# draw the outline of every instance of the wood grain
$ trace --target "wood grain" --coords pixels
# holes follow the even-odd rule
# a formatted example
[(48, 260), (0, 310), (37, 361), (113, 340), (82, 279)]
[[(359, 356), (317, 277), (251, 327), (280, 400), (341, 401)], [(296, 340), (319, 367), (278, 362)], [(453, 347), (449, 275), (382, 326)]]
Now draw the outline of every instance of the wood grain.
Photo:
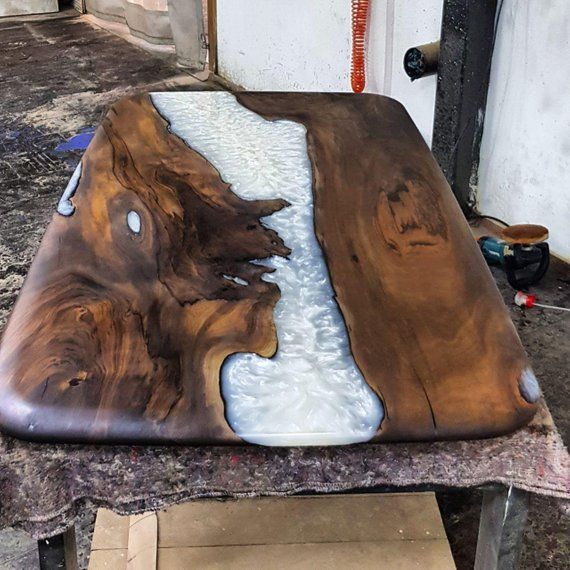
[(218, 46), (217, 15), (217, 0), (207, 0), (207, 7), (208, 33), (207, 37), (208, 41), (208, 67), (210, 72), (216, 74), (218, 71)]
[[(0, 347), (0, 422), (4, 430), (24, 438), (76, 441), (218, 444), (241, 443), (226, 421), (218, 374), (225, 357), (236, 352), (252, 352), (269, 358), (278, 349), (272, 313), (279, 296), (278, 286), (260, 279), (267, 269), (250, 261), (290, 253), (278, 235), (259, 221), (288, 205), (284, 200), (246, 201), (234, 194), (212, 165), (172, 134), (146, 95), (120, 100), (108, 113), (84, 157), (80, 182), (72, 201), (76, 211), (69, 217), (55, 215), (24, 285)], [(386, 414), (374, 439), (389, 441), (484, 437), (510, 432), (529, 421), (537, 407), (520, 396), (519, 383), (529, 365), (509, 315), (458, 206), (437, 164), (402, 106), (387, 98), (371, 95), (239, 93), (238, 102), (268, 119), (288, 119), (305, 124), (312, 168), (316, 234), (325, 255), (334, 291), (349, 334), (352, 354), (367, 383), (383, 401)], [(132, 230), (126, 222), (130, 211), (141, 217), (140, 233)], [(232, 278), (248, 281), (244, 287)]]
[[(210, 163), (171, 133), (146, 96), (120, 100), (108, 113), (84, 157), (81, 180), (73, 199), (75, 213), (69, 217), (54, 215), (8, 325), (0, 353), (0, 420), (6, 430), (27, 438), (118, 441), (182, 441), (196, 443), (234, 443), (240, 441), (226, 423), (219, 385), (219, 369), (226, 356), (239, 350), (269, 357), (277, 350), (272, 310), (280, 295), (277, 286), (260, 279), (268, 269), (248, 261), (290, 253), (275, 232), (262, 226), (258, 220), (288, 205), (285, 201), (244, 201), (234, 194)], [(133, 233), (126, 224), (129, 211), (137, 211), (142, 221), (140, 234)], [(248, 281), (245, 288), (224, 275)]]
[(386, 414), (375, 440), (413, 440), (484, 437), (510, 432), (530, 421), (537, 407), (525, 401), (519, 390), (519, 377), (529, 364), (507, 310), (447, 182), (405, 109), (393, 99), (375, 95), (251, 93), (238, 93), (238, 102), (269, 119), (291, 119), (305, 124), (313, 171), (316, 233), (325, 254), (335, 294), (348, 329), (353, 356), (365, 378), (384, 403)]

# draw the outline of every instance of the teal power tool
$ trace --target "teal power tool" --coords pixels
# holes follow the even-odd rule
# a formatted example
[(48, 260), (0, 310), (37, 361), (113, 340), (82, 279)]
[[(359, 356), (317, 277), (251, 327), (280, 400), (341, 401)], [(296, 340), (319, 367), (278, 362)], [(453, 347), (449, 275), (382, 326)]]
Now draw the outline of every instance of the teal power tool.
[(548, 244), (544, 241), (548, 236), (548, 230), (542, 226), (526, 225), (510, 226), (504, 229), (500, 237), (490, 236), (482, 236), (477, 240), (484, 257), (489, 265), (499, 265), (504, 268), (509, 284), (516, 289), (524, 289), (539, 282), (545, 274), (549, 266), (550, 257)]

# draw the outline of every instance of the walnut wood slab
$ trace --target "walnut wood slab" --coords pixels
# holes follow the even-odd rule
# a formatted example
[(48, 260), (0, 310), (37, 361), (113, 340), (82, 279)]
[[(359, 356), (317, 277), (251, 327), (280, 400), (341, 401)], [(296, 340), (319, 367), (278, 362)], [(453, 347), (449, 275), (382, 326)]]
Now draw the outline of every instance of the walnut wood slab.
[[(123, 99), (111, 108), (83, 158), (79, 184), (64, 200), (67, 215), (55, 214), (22, 289), (0, 346), (0, 423), (3, 430), (22, 438), (58, 441), (218, 444), (244, 443), (229, 426), (220, 387), (220, 370), (227, 356), (237, 353), (253, 353), (270, 359), (278, 349), (273, 313), (280, 295), (278, 270), (272, 283), (261, 277), (269, 270), (257, 261), (292, 253), (280, 236), (259, 220), (288, 206), (284, 199), (246, 200), (239, 197), (211, 163), (173, 134), (147, 94)], [(403, 107), (389, 98), (371, 95), (239, 93), (238, 103), (268, 120), (283, 119), (304, 124), (313, 179), (314, 226), (346, 328), (355, 364), (384, 407), (384, 417), (371, 441), (390, 441), (488, 437), (512, 431), (529, 421), (535, 412), (538, 390), (523, 349), (497, 289), (441, 171)], [(237, 275), (247, 286), (227, 280), (227, 275)]]

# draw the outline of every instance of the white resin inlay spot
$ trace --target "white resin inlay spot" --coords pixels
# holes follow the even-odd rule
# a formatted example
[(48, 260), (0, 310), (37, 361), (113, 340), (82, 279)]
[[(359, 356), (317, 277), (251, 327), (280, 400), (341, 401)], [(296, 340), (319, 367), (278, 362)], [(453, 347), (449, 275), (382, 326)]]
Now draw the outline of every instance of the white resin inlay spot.
[(224, 278), (240, 285), (244, 286), (248, 285), (248, 282), (240, 277), (228, 275), (224, 274), (223, 276)]
[(323, 255), (314, 233), (311, 164), (308, 156), (305, 127), (291, 120), (269, 121), (240, 105), (231, 93), (152, 93), (153, 103), (162, 116), (169, 121), (171, 130), (218, 169), (222, 177), (236, 194), (245, 199), (285, 198), (291, 206), (263, 219), (263, 223), (277, 232), (292, 251), (290, 259), (275, 257), (263, 262), (275, 268), (276, 272), (263, 277), (278, 284), (282, 295), (273, 312), (279, 344), (277, 354), (271, 360), (252, 354), (234, 354), (227, 359), (222, 370), (222, 392), (226, 405), (226, 416), (233, 430), (246, 441), (268, 445), (305, 445), (344, 444), (367, 441), (375, 434), (384, 414), (381, 402), (366, 383), (352, 357), (344, 322), (335, 300)]
[(141, 230), (141, 219), (139, 214), (136, 211), (132, 210), (127, 213), (127, 222), (128, 226), (133, 233), (139, 234)]
[(537, 402), (541, 394), (539, 383), (531, 368), (526, 367), (521, 373), (519, 380), (519, 388), (522, 395), (525, 400), (530, 403), (534, 403)]
[(58, 202), (57, 211), (60, 214), (64, 216), (71, 216), (75, 210), (75, 206), (72, 204), (71, 199), (74, 195), (80, 180), (82, 169), (82, 163), (79, 162)]

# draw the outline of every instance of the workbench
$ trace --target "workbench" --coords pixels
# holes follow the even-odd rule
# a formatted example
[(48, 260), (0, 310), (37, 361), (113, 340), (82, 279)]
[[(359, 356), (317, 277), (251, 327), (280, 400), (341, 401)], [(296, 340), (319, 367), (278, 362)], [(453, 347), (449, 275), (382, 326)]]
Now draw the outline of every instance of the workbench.
[[(202, 432), (168, 432), (166, 436), (138, 429), (114, 434), (109, 439), (96, 439), (108, 429), (122, 427), (119, 421), (94, 428), (91, 419), (102, 417), (92, 412), (98, 408), (90, 404), (71, 435), (65, 414), (74, 407), (45, 389), (26, 392), (38, 397), (35, 421), (16, 413), (7, 431), (42, 440), (104, 441), (214, 443), (210, 446), (157, 446), (29, 443), (0, 435), (0, 525), (21, 528), (39, 540), (41, 567), (75, 567), (73, 521), (84, 507), (105, 507), (125, 516), (164, 508), (174, 504), (205, 498), (226, 497), (283, 496), (306, 493), (386, 492), (478, 487), (484, 490), (476, 567), (484, 569), (516, 567), (530, 492), (570, 500), (570, 460), (545, 404), (540, 403), (534, 420), (527, 426), (510, 435), (488, 439), (410, 443), (372, 443), (348, 446), (275, 448), (251, 446), (223, 447), (220, 442), (236, 442), (235, 435), (229, 437), (211, 417), (197, 426)], [(513, 430), (534, 413), (538, 393), (521, 407), (521, 416), (513, 423), (513, 404), (508, 397), (497, 407), (484, 400), (489, 421), (480, 431), (475, 420), (468, 432), (445, 431), (423, 405), (424, 426), (419, 434), (409, 433), (403, 428), (416, 427), (417, 414), (411, 413), (412, 423), (402, 420), (388, 440), (482, 437)], [(60, 200), (55, 232), (46, 243), (69, 244), (70, 249), (87, 269), (97, 265), (83, 258), (93, 240), (86, 240), (83, 252), (77, 255), (77, 234), (64, 241), (57, 232), (67, 230), (66, 219), (77, 220), (86, 209), (69, 202), (77, 188), (71, 186)], [(31, 389), (42, 380), (33, 368), (54, 359), (48, 344), (32, 344), (33, 350), (27, 350), (29, 334), (5, 335), (21, 353)], [(495, 306), (475, 304), (486, 308), (473, 335), (461, 332), (473, 347), (480, 328), (498, 315), (508, 323), (507, 315), (488, 274), (481, 264), (480, 278), (469, 289), (477, 295), (484, 282)], [(128, 207), (122, 220), (123, 241), (131, 245), (143, 238), (140, 214)], [(460, 256), (467, 275), (472, 268), (471, 255), (477, 249), (458, 215), (450, 210), (447, 216), (460, 229), (466, 255)], [(517, 339), (489, 345), (489, 350), (504, 364), (501, 351), (514, 352), (519, 369), (526, 357)], [(398, 231), (386, 239), (399, 251), (437, 245), (427, 229), (428, 242), (411, 237), (400, 244)], [(120, 373), (112, 381), (121, 383), (121, 402), (111, 402), (107, 409), (123, 420), (130, 400)], [(419, 179), (407, 175), (399, 192), (421, 196), (436, 183), (426, 185)], [(80, 394), (88, 372), (79, 372), (66, 381), (65, 394)], [(432, 351), (450, 370), (466, 369), (462, 350), (455, 351), (458, 367), (445, 361), (450, 355), (443, 351)], [(61, 291), (40, 271), (35, 273), (42, 283), (35, 289), (28, 273), (28, 288), (34, 291)], [(30, 300), (20, 296), (23, 317), (32, 328), (43, 321), (29, 318)], [(10, 398), (22, 384), (19, 372), (8, 368), (14, 385), (5, 392)], [(394, 399), (406, 400), (406, 390), (390, 376)], [(482, 378), (469, 367), (465, 388), (476, 387)], [(413, 280), (406, 271), (398, 273), (414, 284), (433, 267), (428, 263)], [(6, 400), (5, 411), (23, 410), (12, 403), (30, 404), (23, 399)], [(176, 425), (188, 428), (196, 415), (189, 414)], [(384, 202), (380, 214), (392, 216), (395, 211)], [(462, 417), (460, 408), (446, 407), (445, 413)], [(414, 233), (420, 226), (415, 222), (400, 224)], [(402, 362), (408, 363), (408, 352), (395, 350)], [(381, 367), (369, 361), (370, 375), (374, 376)], [(401, 213), (406, 221), (409, 204), (402, 202)], [(72, 345), (78, 332), (71, 326), (69, 340)], [(416, 132), (418, 144), (424, 154), (428, 151)], [(121, 104), (148, 105), (147, 99)], [(341, 257), (360, 264), (358, 255)], [(488, 381), (506, 379), (500, 371)], [(450, 208), (456, 208), (450, 193), (446, 199)], [(60, 297), (53, 299), (53, 307), (61, 308)], [(76, 395), (75, 404), (91, 400)], [(152, 137), (135, 137), (136, 141), (159, 139)], [(497, 409), (505, 414), (499, 426)], [(138, 389), (138, 382), (131, 382), (134, 394)], [(68, 260), (66, 253), (54, 250), (62, 258)], [(448, 253), (458, 255), (456, 244)], [(384, 228), (395, 225), (390, 217)], [(134, 312), (125, 311), (130, 323)], [(428, 156), (431, 170), (437, 166)], [(413, 303), (405, 308), (413, 315)], [(342, 274), (353, 278), (352, 269)], [(450, 381), (450, 389), (457, 390), (457, 385)], [(401, 204), (396, 192), (391, 198)], [(79, 188), (78, 197), (88, 195)], [(438, 319), (439, 324), (446, 327), (445, 319)], [(49, 337), (61, 341), (59, 333)], [(147, 428), (155, 423), (142, 421)], [(125, 360), (129, 354), (118, 351)], [(52, 259), (50, 246), (46, 257)], [(15, 325), (15, 331), (27, 330)]]
[(212, 447), (156, 447), (57, 445), (24, 442), (5, 436), (0, 437), (0, 526), (22, 528), (38, 540), (44, 569), (57, 567), (67, 547), (68, 568), (73, 568), (73, 526), (76, 516), (86, 507), (105, 507), (124, 515), (162, 509), (175, 504), (203, 498), (224, 497), (283, 496), (304, 493), (334, 493), (479, 487), (484, 489), (476, 568), (514, 568), (519, 553), (530, 494), (535, 493), (570, 500), (570, 459), (545, 405), (541, 405), (538, 414), (529, 426), (510, 435), (486, 440), (393, 444), (371, 444), (320, 448)]

